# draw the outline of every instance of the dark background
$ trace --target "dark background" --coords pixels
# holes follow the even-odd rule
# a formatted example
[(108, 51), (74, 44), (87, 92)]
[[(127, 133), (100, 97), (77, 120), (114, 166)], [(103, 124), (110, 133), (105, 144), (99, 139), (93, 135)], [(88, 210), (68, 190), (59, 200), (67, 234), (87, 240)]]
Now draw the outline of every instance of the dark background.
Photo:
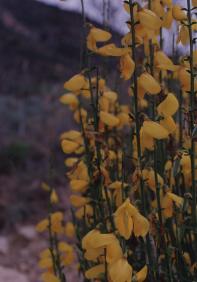
[[(11, 268), (17, 271), (9, 281), (24, 282), (21, 277), (17, 278), (17, 273), (25, 275), (24, 281), (37, 282), (38, 278), (37, 257), (39, 251), (47, 242), (43, 236), (38, 236), (34, 231), (34, 225), (41, 219), (47, 215), (48, 195), (40, 188), (42, 180), (48, 182), (57, 189), (58, 194), (61, 198), (60, 207), (69, 215), (68, 190), (65, 174), (64, 158), (59, 145), (59, 135), (64, 131), (70, 129), (74, 126), (71, 112), (59, 102), (59, 97), (64, 93), (63, 84), (71, 76), (80, 71), (80, 47), (83, 41), (82, 22), (81, 15), (60, 10), (33, 0), (0, 0), (0, 282), (8, 281), (7, 274), (11, 275)], [(113, 64), (106, 70), (111, 86), (117, 79), (117, 60), (113, 60)], [(71, 276), (68, 281), (77, 281), (72, 276), (75, 271), (69, 271)], [(119, 37), (113, 34), (116, 42)]]

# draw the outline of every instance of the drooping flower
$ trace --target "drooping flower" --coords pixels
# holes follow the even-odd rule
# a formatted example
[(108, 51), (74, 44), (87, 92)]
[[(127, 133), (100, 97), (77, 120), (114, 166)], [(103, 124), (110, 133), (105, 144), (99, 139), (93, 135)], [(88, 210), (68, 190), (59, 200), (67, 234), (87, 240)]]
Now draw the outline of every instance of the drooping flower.
[(174, 94), (170, 93), (169, 93), (162, 102), (158, 105), (157, 110), (159, 115), (166, 117), (174, 115), (178, 109), (179, 105), (179, 103), (177, 99)]
[(85, 272), (85, 277), (88, 279), (92, 279), (99, 278), (101, 274), (103, 274), (105, 271), (105, 266), (104, 264), (100, 264), (95, 266), (94, 266), (89, 269)]
[(152, 11), (147, 9), (143, 9), (138, 13), (139, 16), (139, 20), (141, 25), (146, 28), (152, 30), (159, 30), (162, 24), (162, 20)]
[(148, 220), (138, 212), (139, 213), (136, 213), (133, 217), (133, 221), (134, 225), (133, 230), (135, 236), (138, 237), (140, 236), (145, 237), (147, 234), (149, 230), (150, 225)]
[(132, 268), (130, 264), (129, 264), (125, 258), (120, 258), (120, 259), (109, 265), (108, 272), (109, 272), (109, 276), (112, 282), (131, 282), (132, 272)]
[(75, 142), (65, 139), (63, 140), (62, 140), (61, 144), (63, 152), (66, 154), (69, 154), (74, 152), (79, 148), (79, 144)]
[(76, 75), (71, 78), (66, 82), (65, 81), (64, 88), (67, 89), (68, 91), (75, 92), (76, 92), (82, 89), (86, 82), (84, 75), (80, 74), (78, 74)]
[(148, 273), (148, 268), (146, 264), (141, 270), (136, 273), (136, 282), (141, 282), (145, 281), (146, 278)]
[(170, 134), (171, 134), (176, 131), (176, 124), (174, 120), (171, 116), (169, 116), (165, 118), (161, 120), (160, 119), (160, 123), (169, 133)]
[(162, 126), (158, 123), (153, 121), (144, 121), (143, 125), (143, 129), (145, 133), (154, 138), (160, 140), (160, 139), (164, 139), (168, 137), (169, 134), (167, 130)]
[(69, 105), (71, 110), (73, 110), (77, 109), (77, 108), (79, 104), (78, 98), (77, 98), (75, 94), (70, 93), (66, 93), (68, 94), (65, 94), (60, 97), (60, 101), (62, 104)]
[(131, 204), (129, 199), (127, 199), (116, 211), (114, 214), (114, 219), (115, 225), (117, 229), (121, 236), (122, 236), (126, 239), (129, 239), (132, 233), (133, 229), (133, 220), (132, 218), (134, 214), (138, 213), (137, 209), (132, 205)]
[(173, 18), (178, 21), (182, 21), (187, 19), (187, 16), (184, 11), (183, 11), (181, 6), (177, 4), (175, 4), (174, 6), (173, 4), (172, 12)]
[(100, 120), (105, 124), (112, 127), (118, 126), (119, 122), (119, 119), (114, 115), (107, 112), (101, 111), (100, 112)]
[(130, 55), (128, 54), (126, 54), (120, 57), (120, 65), (121, 77), (125, 80), (129, 80), (132, 76), (135, 68), (135, 64), (132, 59)]
[(161, 90), (161, 88), (159, 84), (155, 79), (154, 77), (149, 74), (150, 73), (144, 72), (146, 73), (141, 74), (138, 80), (139, 86), (145, 89), (145, 91), (149, 93), (150, 94), (158, 94)]

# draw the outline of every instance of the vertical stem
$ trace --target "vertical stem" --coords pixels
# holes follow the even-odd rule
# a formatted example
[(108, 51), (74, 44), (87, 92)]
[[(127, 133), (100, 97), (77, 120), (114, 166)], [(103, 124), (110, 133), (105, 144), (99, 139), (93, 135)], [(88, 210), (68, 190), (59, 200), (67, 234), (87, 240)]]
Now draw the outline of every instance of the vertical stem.
[(183, 130), (182, 126), (183, 128), (182, 117), (182, 104), (183, 102), (182, 91), (180, 88), (179, 95), (179, 147), (182, 148), (183, 140)]
[[(141, 153), (140, 132), (139, 114), (138, 109), (138, 101), (137, 80), (137, 70), (135, 65), (135, 69), (133, 75), (133, 82), (134, 102), (135, 117), (136, 133), (137, 149), (138, 159), (140, 171), (142, 171), (142, 165), (141, 161), (142, 157)], [(130, 12), (131, 27), (132, 47), (132, 58), (134, 62), (136, 64), (136, 53), (135, 34), (135, 26), (136, 24), (134, 18), (134, 5), (137, 5), (131, 0), (129, 0)], [(146, 240), (146, 246), (149, 264), (150, 270), (150, 281), (155, 281), (155, 274), (153, 268), (153, 263), (151, 249), (151, 244), (150, 240), (149, 235), (147, 235)], [(144, 183), (142, 178), (140, 178), (140, 190), (141, 194), (142, 210), (143, 215), (147, 216), (144, 188)]]

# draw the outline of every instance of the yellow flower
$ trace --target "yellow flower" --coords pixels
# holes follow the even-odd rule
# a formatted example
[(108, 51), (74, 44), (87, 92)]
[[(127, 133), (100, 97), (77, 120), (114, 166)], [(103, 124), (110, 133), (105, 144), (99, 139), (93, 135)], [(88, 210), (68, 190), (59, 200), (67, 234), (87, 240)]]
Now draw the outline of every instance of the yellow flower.
[(162, 27), (167, 28), (165, 29), (170, 29), (172, 25), (173, 19), (172, 13), (172, 9), (171, 8), (167, 10), (164, 15), (163, 20)]
[(146, 28), (152, 30), (159, 30), (160, 26), (161, 28), (162, 23), (161, 19), (153, 12), (150, 10), (146, 9), (142, 9), (138, 14), (139, 14), (139, 20), (141, 25)]
[(62, 104), (69, 105), (71, 110), (75, 110), (78, 106), (79, 105), (79, 101), (77, 97), (75, 97), (77, 96), (71, 93), (66, 93), (68, 94), (65, 94), (60, 97), (60, 101)]
[(108, 90), (109, 91), (104, 91), (103, 93), (103, 97), (105, 97), (109, 102), (113, 104), (117, 101), (118, 97), (118, 94), (116, 92)]
[(192, 3), (193, 7), (197, 7), (197, 0), (192, 0)]
[(92, 261), (95, 261), (96, 262), (99, 256), (100, 257), (102, 255), (104, 255), (104, 248), (100, 247), (101, 248), (91, 248), (86, 250), (84, 255), (85, 259)]
[(67, 243), (65, 242), (59, 242), (58, 245), (58, 250), (61, 252), (73, 252), (73, 247)]
[(42, 182), (41, 185), (41, 187), (44, 191), (49, 192), (51, 191), (51, 188), (46, 182)]
[(71, 190), (75, 192), (82, 192), (86, 191), (88, 186), (88, 182), (86, 180), (82, 180), (78, 179), (80, 180), (76, 179), (74, 179), (70, 181)]
[(68, 238), (72, 238), (75, 237), (75, 228), (72, 222), (67, 222), (65, 228), (65, 234)]
[(104, 248), (108, 245), (114, 242), (116, 239), (115, 235), (112, 233), (102, 233), (98, 230), (97, 229), (93, 229), (84, 236), (82, 240), (82, 248), (84, 249), (101, 248), (101, 247)]
[[(81, 119), (82, 119), (83, 123), (85, 123), (87, 116), (87, 111), (85, 109), (81, 108), (79, 112), (79, 110), (76, 110), (74, 113), (74, 119), (77, 123), (81, 123)], [(81, 115), (81, 118), (80, 117)]]
[(48, 247), (47, 249), (45, 249), (39, 254), (40, 258), (44, 258), (52, 256), (51, 255), (51, 253)]
[(145, 265), (140, 271), (136, 273), (136, 282), (141, 282), (145, 281), (145, 280), (147, 276), (148, 270), (147, 265)]
[(120, 235), (124, 237), (125, 239), (129, 239), (132, 233), (133, 229), (133, 221), (132, 216), (136, 213), (138, 213), (137, 209), (133, 206), (131, 204), (129, 199), (127, 199), (116, 211), (114, 214), (114, 219), (115, 225)]
[(155, 53), (155, 57), (154, 60), (155, 58), (154, 64), (155, 62), (156, 67), (162, 70), (178, 71), (176, 70), (180, 67), (179, 66), (175, 66), (173, 63), (163, 51), (158, 51)]
[(118, 126), (119, 122), (120, 122), (118, 118), (112, 114), (108, 113), (109, 112), (100, 111), (100, 120), (105, 124), (112, 127)]
[(72, 167), (78, 162), (78, 158), (67, 158), (64, 163), (66, 163), (64, 164), (68, 167)]
[(145, 237), (147, 234), (149, 230), (150, 225), (148, 220), (143, 216), (139, 213), (136, 213), (133, 217), (134, 226), (133, 231), (135, 236), (138, 237), (140, 236)]
[(83, 206), (89, 202), (91, 200), (89, 199), (88, 198), (77, 195), (71, 195), (70, 197), (70, 201), (73, 206), (75, 207), (79, 207)]
[(189, 44), (190, 39), (189, 34), (188, 27), (187, 27), (183, 25), (181, 25), (177, 40), (177, 43), (181, 42), (184, 46), (185, 45)]
[(67, 89), (69, 91), (73, 92), (77, 92), (83, 88), (86, 82), (85, 78), (82, 74), (78, 74), (76, 75), (71, 78), (66, 82), (65, 81), (64, 88)]
[(146, 73), (141, 74), (138, 80), (139, 86), (143, 88), (147, 92), (150, 94), (158, 94), (161, 90), (161, 88), (159, 84), (155, 79), (154, 77), (149, 74), (150, 73), (144, 72)]
[(99, 278), (101, 274), (103, 274), (105, 271), (105, 266), (104, 264), (101, 264), (94, 266), (85, 272), (85, 277), (88, 279), (92, 279)]
[(108, 269), (110, 280), (111, 278), (111, 282), (131, 282), (132, 272), (132, 268), (130, 264), (129, 264), (125, 258), (120, 258), (120, 259), (109, 265)]
[(36, 231), (38, 232), (42, 232), (48, 229), (49, 223), (48, 219), (45, 219), (41, 221), (36, 225)]
[(169, 133), (170, 134), (171, 134), (176, 131), (176, 124), (174, 120), (171, 116), (169, 116), (165, 118), (161, 120), (160, 119), (160, 123)]
[(128, 53), (129, 51), (130, 53), (130, 49), (125, 47), (126, 48), (118, 48), (115, 44), (111, 43), (109, 44), (108, 44), (104, 46), (99, 48), (97, 52), (99, 54), (103, 56), (110, 56), (119, 57), (124, 55)]
[(53, 189), (50, 196), (50, 202), (53, 204), (55, 204), (59, 202), (59, 199), (57, 194), (55, 190)]
[(82, 139), (81, 141), (82, 135), (81, 137), (81, 132), (80, 132), (76, 130), (71, 130), (67, 131), (61, 134), (60, 139), (67, 139), (72, 141), (76, 141), (77, 143), (82, 144)]
[(154, 141), (153, 137), (148, 134), (144, 131), (144, 127), (142, 126), (140, 130), (140, 137), (141, 149), (143, 153), (145, 149), (147, 149), (153, 151), (154, 149)]
[[(89, 178), (88, 171), (87, 167), (83, 161), (81, 161), (77, 163), (77, 166), (75, 166), (75, 169), (71, 171), (68, 175), (68, 177), (72, 180), (83, 180), (87, 182), (89, 182)], [(82, 185), (83, 187), (83, 184), (79, 182), (78, 184), (77, 182), (75, 183), (73, 182), (74, 187), (76, 183), (76, 186), (80, 186)], [(85, 186), (85, 183), (84, 184)]]
[(118, 239), (116, 237), (112, 243), (107, 245), (106, 252), (106, 259), (107, 263), (111, 264), (120, 259), (123, 257), (123, 253)]
[(79, 145), (79, 144), (73, 141), (72, 141), (65, 139), (61, 141), (61, 146), (64, 153), (67, 154), (73, 153), (78, 149)]
[(169, 197), (167, 193), (161, 197), (161, 202), (162, 214), (163, 214), (165, 218), (171, 218), (173, 215), (173, 202), (171, 198)]
[(44, 282), (60, 282), (59, 278), (53, 274), (49, 272), (45, 272), (47, 273), (43, 273), (41, 276), (41, 280)]
[(152, 2), (152, 6), (151, 9), (155, 14), (161, 18), (163, 18), (163, 17), (165, 13), (165, 11), (164, 6), (163, 6), (161, 1), (156, 0)]
[(153, 121), (144, 121), (143, 125), (143, 129), (145, 133), (154, 138), (160, 140), (160, 139), (164, 139), (168, 137), (169, 134), (167, 130), (162, 126), (158, 123)]
[(112, 36), (111, 33), (108, 32), (99, 28), (93, 27), (90, 29), (90, 33), (94, 38), (97, 42), (105, 42), (109, 40)]
[(169, 192), (167, 192), (168, 197), (174, 202), (175, 202), (176, 206), (178, 207), (182, 207), (183, 205), (184, 199), (181, 197), (173, 193)]
[(126, 54), (120, 57), (120, 65), (121, 77), (125, 80), (129, 80), (133, 74), (135, 68), (135, 64), (132, 59), (130, 55), (128, 54)]
[(110, 103), (109, 99), (105, 98), (107, 97), (101, 96), (99, 99), (99, 103), (100, 109), (101, 111), (108, 112), (110, 107)]
[(173, 161), (169, 160), (165, 163), (165, 171), (168, 171), (172, 169), (172, 162)]
[[(145, 179), (150, 189), (155, 192), (156, 190), (155, 172), (153, 169), (148, 170), (144, 169), (143, 171), (143, 175), (144, 181)], [(160, 186), (161, 188), (164, 184), (164, 181), (162, 177), (157, 173), (157, 179), (158, 183)]]
[(62, 223), (63, 219), (63, 213), (61, 212), (56, 212), (50, 215), (51, 219), (51, 230), (55, 233), (59, 234), (63, 233), (63, 227)]
[(120, 121), (119, 126), (119, 128), (122, 128), (124, 126), (130, 125), (131, 121), (131, 120), (128, 113), (120, 112), (117, 116)]
[(162, 102), (158, 105), (157, 110), (159, 115), (166, 117), (174, 115), (178, 109), (179, 105), (179, 103), (176, 97), (171, 93), (169, 93)]
[(68, 252), (68, 253), (62, 255), (61, 258), (61, 262), (64, 266), (68, 266), (72, 264), (73, 264), (74, 260), (75, 260), (75, 256), (73, 250), (72, 252)]
[(49, 269), (53, 266), (53, 262), (51, 257), (43, 257), (45, 258), (41, 258), (38, 263), (38, 266), (42, 269)]
[(175, 4), (174, 6), (173, 4), (172, 12), (173, 18), (178, 21), (182, 21), (187, 19), (187, 16), (184, 11), (183, 11), (181, 6), (177, 4)]

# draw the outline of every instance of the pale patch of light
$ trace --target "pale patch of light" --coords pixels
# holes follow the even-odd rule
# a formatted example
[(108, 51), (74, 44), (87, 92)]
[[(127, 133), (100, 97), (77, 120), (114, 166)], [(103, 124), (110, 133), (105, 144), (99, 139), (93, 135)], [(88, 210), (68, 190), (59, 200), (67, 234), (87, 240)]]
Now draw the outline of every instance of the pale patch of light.
[[(93, 20), (101, 24), (105, 21), (109, 27), (123, 35), (128, 32), (128, 28), (125, 22), (129, 19), (128, 15), (123, 8), (123, 0), (109, 0), (110, 6), (110, 15), (108, 19), (106, 19), (107, 16), (105, 15), (105, 19), (104, 21), (103, 8), (103, 2), (107, 0), (83, 0), (85, 9), (86, 16), (91, 20)], [(61, 9), (81, 13), (81, 0), (36, 0), (46, 4), (58, 7)], [(163, 29), (164, 42), (163, 43), (163, 48), (166, 53), (171, 54), (173, 47), (173, 32), (175, 35), (177, 27), (174, 23), (172, 29), (170, 30)], [(175, 46), (177, 50), (182, 53), (188, 53), (188, 47), (186, 47), (181, 44), (177, 45), (175, 41)], [(185, 6), (186, 0), (174, 0), (173, 3), (178, 3), (183, 6)]]

